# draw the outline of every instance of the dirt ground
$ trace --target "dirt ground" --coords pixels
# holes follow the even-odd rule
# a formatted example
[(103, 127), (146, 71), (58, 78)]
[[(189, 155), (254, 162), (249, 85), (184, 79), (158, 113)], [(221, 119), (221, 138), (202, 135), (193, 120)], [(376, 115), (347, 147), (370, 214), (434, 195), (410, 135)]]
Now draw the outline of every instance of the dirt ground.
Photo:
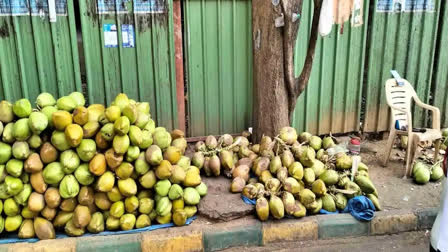
[(395, 148), (392, 151), (391, 158), (387, 167), (383, 167), (381, 164), (385, 154), (386, 139), (381, 141), (373, 141), (365, 142), (361, 150), (361, 155), (362, 159), (369, 167), (369, 174), (379, 193), (381, 204), (385, 210), (404, 209), (415, 209), (429, 207), (435, 207), (439, 205), (442, 188), (441, 182), (431, 182), (425, 185), (417, 185), (410, 178), (402, 179), (405, 172), (405, 151)]
[[(379, 199), (384, 211), (401, 209), (402, 210), (412, 210), (430, 207), (436, 207), (439, 205), (441, 190), (441, 182), (431, 182), (425, 185), (417, 185), (410, 179), (402, 179), (405, 171), (404, 151), (394, 148), (388, 166), (384, 167), (380, 164), (385, 154), (386, 139), (380, 141), (366, 141), (362, 143), (361, 153), (362, 161), (368, 165), (369, 169), (369, 174), (379, 193)], [(228, 221), (248, 216), (253, 219), (254, 211), (254, 207), (246, 204), (242, 201), (239, 194), (232, 194), (229, 190), (231, 180), (222, 176), (217, 178), (204, 178), (204, 182), (208, 185), (209, 190), (208, 195), (201, 200), (199, 211), (200, 217), (196, 222), (209, 224)]]

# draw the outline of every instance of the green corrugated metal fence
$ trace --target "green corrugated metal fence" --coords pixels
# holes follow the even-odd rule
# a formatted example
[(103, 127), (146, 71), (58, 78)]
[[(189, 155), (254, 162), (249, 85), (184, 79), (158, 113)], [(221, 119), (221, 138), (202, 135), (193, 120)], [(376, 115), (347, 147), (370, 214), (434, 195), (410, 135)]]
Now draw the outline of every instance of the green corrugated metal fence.
[[(101, 14), (97, 4), (98, 0), (85, 0), (80, 2), (83, 43), (87, 80), (88, 96), (90, 103), (110, 103), (118, 93), (123, 92), (133, 99), (150, 102), (152, 117), (156, 119), (159, 125), (169, 128), (177, 128), (177, 109), (175, 75), (172, 4), (172, 0), (156, 0), (156, 6), (163, 9), (160, 14), (149, 11), (140, 12), (144, 5), (151, 1), (134, 0), (130, 1), (117, 0), (100, 2), (111, 5), (106, 11)], [(135, 33), (135, 47), (124, 47), (123, 42), (123, 28), (129, 25), (133, 26)], [(106, 38), (104, 34), (106, 27), (115, 25), (117, 29), (116, 37), (117, 47), (106, 47), (106, 44), (114, 46), (114, 42)]]
[[(0, 98), (14, 101), (24, 97), (34, 101), (38, 94), (45, 91), (57, 96), (61, 96), (76, 90), (81, 90), (81, 85), (75, 24), (74, 15), (73, 0), (64, 1), (60, 0), (56, 1), (57, 5), (62, 5), (61, 10), (63, 15), (58, 15), (56, 23), (50, 23), (47, 15), (41, 15), (46, 10), (41, 6), (30, 7), (30, 3), (35, 3), (35, 0), (21, 2), (25, 7), (22, 12), (12, 8), (10, 12), (17, 16), (6, 14), (0, 15)], [(5, 5), (2, 10), (5, 11)]]
[[(369, 1), (365, 0), (364, 5), (364, 25), (354, 28), (350, 26), (350, 22), (346, 22), (341, 35), (341, 25), (334, 25), (332, 32), (328, 37), (319, 37), (310, 80), (307, 87), (298, 100), (294, 114), (292, 125), (300, 131), (308, 131), (316, 134), (341, 133), (356, 131), (360, 129), (361, 95), (363, 78), (368, 16)], [(295, 56), (296, 74), (300, 74), (306, 55), (313, 12), (312, 1), (304, 1), (301, 23), (297, 40)]]
[(185, 0), (184, 5), (184, 14), (185, 26), (184, 37), (186, 52), (186, 68), (188, 91), (189, 135), (194, 136), (240, 132), (251, 125), (252, 97), (252, 74), (251, 1), (247, 0)]
[[(251, 1), (229, 0), (187, 0), (184, 5), (186, 30), (185, 34), (188, 91), (189, 121), (190, 136), (195, 136), (230, 132), (235, 133), (242, 131), (251, 125), (252, 97), (252, 88)], [(361, 87), (363, 72), (366, 33), (367, 25), (357, 28), (350, 28), (347, 22), (344, 35), (339, 35), (339, 27), (335, 26), (332, 34), (327, 38), (319, 39), (315, 63), (309, 87), (299, 99), (295, 113), (293, 125), (300, 130), (307, 130), (314, 133), (325, 134), (330, 132), (337, 133), (359, 130), (359, 116), (361, 108)], [(297, 41), (296, 58), (297, 69), (302, 67), (308, 44), (309, 29), (312, 18), (312, 4), (306, 0), (302, 14), (302, 22)], [(365, 24), (368, 19), (368, 4), (365, 5)]]
[[(331, 34), (325, 38), (319, 38), (310, 83), (298, 101), (292, 124), (300, 131), (307, 131), (317, 134), (342, 133), (360, 130), (360, 116), (364, 122), (363, 131), (376, 132), (388, 130), (389, 126), (388, 108), (384, 98), (384, 83), (390, 76), (389, 70), (395, 69), (413, 84), (422, 100), (433, 103), (441, 108), (443, 124), (448, 127), (448, 52), (448, 9), (444, 9), (443, 17), (440, 12), (441, 0), (434, 0), (435, 12), (389, 13), (376, 11), (378, 0), (364, 0), (364, 25), (353, 29), (347, 21), (342, 35), (340, 26), (334, 26)], [(85, 61), (88, 99), (90, 103), (110, 103), (119, 92), (127, 93), (132, 99), (149, 101), (152, 106), (151, 112), (158, 124), (170, 128), (177, 127), (177, 106), (175, 72), (172, 0), (86, 0), (79, 2), (81, 18), (82, 44)], [(189, 136), (229, 133), (238, 133), (252, 125), (252, 53), (251, 0), (184, 0), (184, 38)], [(64, 13), (58, 16), (56, 23), (50, 23), (48, 17), (39, 12), (36, 0), (26, 0), (31, 12), (17, 16), (5, 15), (4, 10), (0, 10), (0, 98), (13, 101), (23, 97), (34, 100), (39, 93), (45, 91), (61, 96), (76, 90), (81, 90), (81, 82), (73, 1), (57, 0), (58, 7), (65, 6)], [(305, 1), (296, 48), (296, 73), (300, 72), (306, 53), (312, 14), (312, 1)], [(415, 110), (415, 125), (422, 127), (428, 115), (421, 110)], [(125, 45), (125, 40), (133, 41), (129, 36), (136, 38), (134, 44)], [(156, 6), (149, 9), (141, 7), (155, 2)], [(439, 51), (435, 58), (436, 40), (439, 40)], [(116, 32), (104, 32), (112, 27), (116, 27)], [(122, 31), (131, 27), (135, 34)], [(365, 106), (365, 114), (361, 116), (361, 108)], [(439, 30), (438, 20), (443, 20)]]
[[(377, 132), (389, 130), (389, 109), (385, 101), (384, 84), (387, 79), (391, 78), (390, 70), (395, 69), (406, 79), (412, 84), (421, 100), (427, 103), (430, 101), (430, 94), (433, 69), (433, 65), (441, 0), (434, 0), (436, 12), (389, 13), (386, 13), (374, 11), (370, 33), (368, 58), (369, 58), (367, 67), (368, 71), (366, 87), (366, 106), (364, 128), (364, 132)], [(416, 109), (413, 114), (413, 118), (415, 126), (424, 126), (426, 116), (422, 109)], [(375, 5), (378, 0), (375, 0)]]
[(445, 3), (444, 13), (440, 19), (442, 22), (439, 33), (439, 51), (436, 57), (436, 64), (435, 69), (437, 70), (435, 78), (433, 94), (434, 98), (434, 103), (441, 111), (441, 119), (443, 127), (448, 127), (448, 46), (448, 3)]

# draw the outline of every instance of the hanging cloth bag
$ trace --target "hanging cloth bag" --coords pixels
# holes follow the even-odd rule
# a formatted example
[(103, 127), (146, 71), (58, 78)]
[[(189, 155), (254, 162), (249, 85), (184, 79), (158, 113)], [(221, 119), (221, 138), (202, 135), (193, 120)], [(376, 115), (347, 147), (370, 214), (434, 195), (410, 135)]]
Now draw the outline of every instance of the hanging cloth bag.
[(351, 24), (353, 27), (357, 27), (362, 25), (363, 23), (363, 0), (353, 0), (353, 8), (352, 13)]
[(352, 0), (334, 0), (334, 6), (333, 4), (334, 10), (334, 23), (337, 24), (341, 25), (343, 24), (350, 19), (350, 18), (353, 2)]
[(322, 6), (319, 18), (319, 28), (318, 26), (319, 34), (323, 37), (324, 37), (330, 34), (334, 23), (334, 0), (323, 0)]

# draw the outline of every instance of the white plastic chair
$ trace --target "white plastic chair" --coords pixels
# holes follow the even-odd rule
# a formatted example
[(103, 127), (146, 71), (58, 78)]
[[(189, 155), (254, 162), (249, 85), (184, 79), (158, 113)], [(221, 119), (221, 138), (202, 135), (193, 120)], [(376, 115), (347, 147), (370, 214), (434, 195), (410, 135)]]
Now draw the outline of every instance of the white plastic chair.
[[(411, 169), (418, 147), (419, 142), (424, 141), (435, 141), (435, 151), (434, 160), (437, 161), (442, 137), (440, 127), (440, 112), (438, 108), (424, 103), (419, 99), (414, 89), (408, 81), (403, 79), (404, 85), (402, 86), (397, 85), (396, 79), (390, 79), (386, 81), (385, 87), (387, 103), (391, 109), (391, 122), (389, 138), (387, 143), (386, 156), (383, 162), (383, 166), (387, 166), (394, 141), (397, 135), (408, 135), (408, 143), (406, 159), (406, 172), (404, 178), (411, 175)], [(416, 105), (432, 112), (432, 128), (427, 128), (425, 132), (412, 132), (412, 125), (411, 104), (412, 99), (414, 100)], [(405, 125), (408, 124), (408, 131), (397, 130), (395, 126), (397, 120)]]

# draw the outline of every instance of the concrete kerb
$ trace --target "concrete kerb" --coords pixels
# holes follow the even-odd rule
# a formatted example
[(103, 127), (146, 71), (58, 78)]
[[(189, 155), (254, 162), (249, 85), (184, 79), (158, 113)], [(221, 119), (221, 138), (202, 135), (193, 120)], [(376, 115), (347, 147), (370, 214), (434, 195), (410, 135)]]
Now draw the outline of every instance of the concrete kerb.
[(68, 251), (153, 251), (215, 251), (237, 246), (260, 246), (272, 243), (324, 239), (353, 236), (378, 235), (429, 229), (432, 225), (436, 217), (437, 209), (433, 208), (427, 208), (414, 211), (397, 210), (377, 212), (375, 218), (370, 222), (359, 222), (348, 214), (312, 216), (300, 219), (273, 220), (262, 223), (254, 218), (245, 218), (223, 223), (208, 225), (197, 225), (193, 224), (190, 226), (158, 230), (136, 234), (128, 235), (99, 236), (40, 241), (35, 243), (23, 243), (0, 245), (0, 251)]

